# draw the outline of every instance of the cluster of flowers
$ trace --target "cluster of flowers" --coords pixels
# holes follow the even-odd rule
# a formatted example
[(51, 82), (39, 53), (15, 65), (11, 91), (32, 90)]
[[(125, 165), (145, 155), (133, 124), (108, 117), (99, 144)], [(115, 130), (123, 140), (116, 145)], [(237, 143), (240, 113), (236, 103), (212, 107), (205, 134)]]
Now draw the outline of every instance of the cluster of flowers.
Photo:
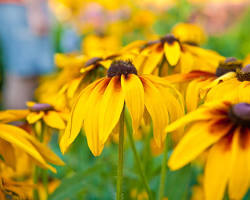
[[(10, 167), (14, 169), (18, 167), (17, 151), (21, 151), (28, 155), (30, 159), (43, 168), (55, 170), (48, 162), (59, 165), (64, 163), (44, 145), (50, 140), (49, 128), (62, 130), (59, 143), (62, 153), (66, 152), (78, 135), (81, 129), (84, 130), (89, 148), (94, 156), (99, 156), (110, 137), (119, 132), (119, 157), (122, 152), (124, 121), (129, 117), (132, 122), (133, 136), (129, 136), (133, 143), (133, 137), (140, 134), (141, 128), (152, 121), (154, 142), (157, 149), (164, 149), (166, 137), (169, 133), (177, 145), (173, 150), (167, 166), (172, 170), (177, 170), (191, 162), (204, 152), (208, 152), (204, 169), (204, 194), (206, 199), (210, 200), (223, 199), (227, 187), (230, 199), (242, 199), (249, 187), (250, 163), (250, 71), (249, 58), (242, 61), (232, 57), (226, 58), (214, 51), (201, 48), (200, 44), (204, 39), (204, 33), (199, 27), (189, 24), (178, 24), (170, 34), (153, 41), (135, 41), (117, 51), (106, 51), (100, 56), (89, 56), (85, 53), (59, 54), (55, 56), (56, 65), (60, 68), (59, 72), (43, 79), (36, 93), (39, 103), (29, 102), (27, 110), (9, 110), (0, 112), (0, 154), (2, 158), (1, 165)], [(0, 196), (2, 200), (7, 195), (23, 195), (23, 190), (18, 190), (17, 183), (10, 180), (6, 173), (1, 173)], [(23, 120), (33, 125), (33, 131), (28, 132), (23, 129), (6, 123)], [(145, 184), (149, 198), (153, 199), (147, 184)], [(118, 172), (118, 179), (122, 176), (121, 168)], [(33, 176), (39, 176), (36, 172)]]

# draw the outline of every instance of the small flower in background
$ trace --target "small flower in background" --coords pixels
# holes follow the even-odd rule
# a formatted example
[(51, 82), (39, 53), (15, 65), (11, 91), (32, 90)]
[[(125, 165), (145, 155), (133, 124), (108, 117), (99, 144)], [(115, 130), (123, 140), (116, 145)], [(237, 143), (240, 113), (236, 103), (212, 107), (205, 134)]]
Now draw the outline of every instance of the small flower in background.
[(249, 64), (240, 69), (236, 70), (236, 72), (230, 72), (224, 81), (219, 78), (215, 80), (209, 86), (205, 87), (203, 92), (206, 94), (205, 101), (224, 100), (228, 100), (236, 103), (239, 102), (250, 102), (249, 90), (250, 86), (250, 66)]
[(228, 189), (229, 197), (233, 199), (241, 199), (247, 191), (249, 186), (249, 175), (250, 131), (250, 104), (246, 103), (241, 103), (233, 104), (229, 102), (214, 102), (203, 106), (181, 118), (167, 127), (165, 131), (170, 132), (183, 125), (189, 125), (185, 135), (174, 150), (168, 163), (169, 167), (173, 170), (179, 169), (196, 158), (201, 153), (208, 149), (208, 155), (205, 168), (204, 182), (205, 198), (210, 199), (219, 200), (223, 198), (226, 187), (228, 184)]
[(15, 122), (15, 121), (26, 120), (29, 124), (33, 124), (41, 120), (48, 126), (52, 128), (58, 129), (60, 130), (65, 128), (65, 122), (67, 118), (67, 113), (60, 111), (56, 110), (52, 105), (48, 104), (31, 102), (27, 102), (27, 105), (28, 109), (22, 110), (11, 110), (1, 111), (0, 114), (0, 121), (4, 123)]
[(169, 122), (169, 116), (173, 121), (181, 115), (183, 114), (182, 100), (177, 91), (164, 80), (155, 76), (147, 75), (137, 75), (137, 70), (131, 62), (119, 61), (114, 61), (108, 70), (107, 77), (99, 79), (85, 88), (78, 97), (72, 109), (71, 116), (68, 122), (65, 132), (60, 141), (60, 146), (63, 154), (79, 133), (84, 120), (84, 126), (89, 148), (95, 156), (101, 155), (104, 145), (112, 131), (118, 122), (125, 102), (132, 119), (133, 129), (136, 133), (143, 115), (145, 106), (152, 119), (154, 130), (154, 137), (157, 145), (161, 147), (166, 136), (163, 130)]
[(209, 88), (213, 86), (211, 85), (216, 85), (221, 82), (231, 78), (234, 73), (236, 70), (240, 70), (242, 67), (242, 61), (237, 60), (236, 58), (230, 57), (224, 61), (220, 62), (218, 66), (214, 72), (213, 73), (205, 71), (192, 71), (188, 73), (183, 73), (170, 75), (163, 78), (171, 83), (178, 84), (178, 86), (177, 86), (182, 93), (185, 98), (186, 105), (188, 113), (189, 112), (195, 110), (204, 100), (205, 92), (205, 88)]

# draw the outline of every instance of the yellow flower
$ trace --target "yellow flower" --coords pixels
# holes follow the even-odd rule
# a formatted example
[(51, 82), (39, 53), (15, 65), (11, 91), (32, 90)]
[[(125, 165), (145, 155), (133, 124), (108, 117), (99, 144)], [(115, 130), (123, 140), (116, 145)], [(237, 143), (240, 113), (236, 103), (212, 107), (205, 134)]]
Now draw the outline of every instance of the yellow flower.
[(167, 75), (171, 71), (177, 73), (179, 72), (184, 73), (189, 72), (194, 70), (198, 70), (210, 72), (215, 72), (219, 62), (224, 60), (225, 58), (217, 53), (211, 50), (202, 49), (200, 47), (180, 42), (173, 34), (169, 34), (157, 40), (150, 41), (145, 44), (141, 49), (141, 54), (136, 58), (138, 63), (141, 63), (139, 67), (141, 72), (147, 74), (155, 73), (160, 71), (162, 75)]
[(65, 127), (65, 122), (68, 114), (61, 111), (56, 110), (52, 105), (48, 104), (40, 103), (29, 102), (27, 103), (28, 109), (20, 110), (11, 110), (1, 111), (0, 114), (0, 121), (4, 123), (12, 122), (14, 121), (27, 120), (28, 124), (33, 124), (37, 122), (42, 119), (45, 123), (47, 125), (52, 128), (59, 129), (64, 129)]
[(15, 148), (18, 148), (30, 156), (35, 163), (44, 168), (48, 168), (54, 172), (56, 172), (55, 168), (48, 164), (48, 162), (58, 165), (62, 165), (64, 164), (59, 157), (58, 157), (49, 149), (46, 146), (39, 142), (32, 136), (22, 129), (11, 125), (5, 124), (1, 124), (0, 122), (0, 153), (4, 159), (4, 163), (14, 169), (16, 168), (16, 162), (17, 158), (16, 157)]
[(204, 183), (205, 199), (222, 200), (227, 184), (230, 199), (241, 199), (247, 191), (249, 186), (250, 148), (250, 104), (244, 103), (233, 104), (225, 101), (226, 102), (217, 102), (206, 104), (195, 111), (190, 113), (171, 124), (166, 129), (167, 132), (171, 132), (181, 126), (185, 125), (189, 125), (189, 126), (185, 135), (176, 147), (173, 152), (168, 163), (169, 167), (173, 170), (179, 169), (196, 158), (199, 155), (203, 152), (208, 149), (208, 155), (205, 168)]
[[(136, 131), (140, 124), (144, 111), (147, 111), (150, 115), (152, 119), (154, 130), (154, 137), (157, 145), (161, 146), (166, 136), (164, 133), (164, 127), (169, 123), (169, 116), (173, 121), (184, 113), (180, 94), (175, 89), (162, 79), (151, 75), (137, 75), (136, 69), (131, 62), (127, 62), (121, 61), (114, 61), (108, 70), (107, 77), (99, 79), (85, 88), (78, 97), (72, 109), (70, 118), (67, 125), (65, 132), (60, 141), (60, 147), (63, 153), (65, 152), (68, 147), (75, 139), (78, 135), (84, 120), (84, 127), (89, 148), (95, 156), (100, 155), (103, 149), (105, 143), (118, 122), (125, 103), (128, 109), (132, 119), (133, 130)], [(145, 105), (147, 109), (143, 109)]]
[(246, 65), (246, 66), (241, 69), (242, 70), (239, 69), (235, 72), (230, 72), (226, 74), (225, 73), (226, 79), (223, 80), (219, 78), (213, 81), (209, 86), (205, 87), (203, 92), (206, 93), (207, 91), (206, 99), (204, 100), (208, 101), (223, 100), (228, 100), (235, 103), (240, 102), (246, 102), (250, 103), (250, 98), (249, 94), (250, 88), (250, 65)]
[(237, 69), (241, 69), (242, 67), (242, 62), (232, 57), (231, 57), (224, 60), (226, 61), (221, 62), (217, 68), (215, 73), (208, 72), (204, 71), (192, 71), (188, 73), (176, 74), (164, 77), (165, 79), (171, 83), (177, 83), (181, 85), (179, 86), (183, 91), (181, 92), (185, 95), (185, 100), (188, 112), (194, 110), (202, 103), (203, 99), (201, 93), (205, 87), (209, 87), (209, 85), (214, 84), (214, 80), (218, 79), (216, 80), (219, 82), (224, 81), (231, 77), (231, 73), (228, 72), (236, 72)]
[(198, 46), (203, 43), (205, 42), (206, 36), (204, 30), (199, 26), (195, 24), (187, 23), (178, 23), (178, 24), (174, 26), (171, 32), (180, 42), (189, 44), (198, 45)]
[(30, 199), (30, 195), (34, 186), (35, 185), (30, 184), (26, 182), (22, 182), (14, 181), (8, 178), (0, 176), (0, 198), (1, 200), (16, 199), (21, 199), (19, 200), (26, 199)]

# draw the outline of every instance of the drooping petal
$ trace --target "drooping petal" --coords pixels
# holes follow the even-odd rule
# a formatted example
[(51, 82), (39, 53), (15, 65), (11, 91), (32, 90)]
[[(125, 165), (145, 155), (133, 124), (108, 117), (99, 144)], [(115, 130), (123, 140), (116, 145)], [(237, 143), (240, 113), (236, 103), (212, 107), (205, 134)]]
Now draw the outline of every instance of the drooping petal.
[(13, 169), (15, 170), (16, 168), (16, 161), (15, 152), (12, 145), (4, 140), (0, 139), (0, 155), (4, 158), (4, 162)]
[[(96, 156), (100, 155), (103, 149), (104, 145), (100, 138), (101, 133), (100, 132), (100, 121), (101, 109), (101, 105), (105, 90), (109, 84), (111, 79), (110, 78), (106, 78), (101, 82), (99, 83), (91, 93), (89, 97), (88, 104), (86, 108), (86, 117), (84, 121), (84, 129), (86, 134), (88, 145), (90, 149), (94, 156)], [(112, 113), (112, 110), (109, 110), (110, 113)]]
[(33, 124), (34, 123), (41, 119), (44, 115), (44, 112), (42, 111), (38, 112), (31, 112), (27, 115), (26, 120), (27, 120), (29, 124)]
[(28, 154), (39, 164), (43, 167), (51, 170), (54, 172), (56, 172), (55, 168), (46, 163), (46, 162), (39, 152), (38, 152), (32, 144), (19, 133), (21, 132), (25, 132), (22, 134), (26, 134), (28, 135), (25, 131), (21, 129), (10, 125), (4, 124), (0, 124), (0, 138), (18, 147)]
[(114, 128), (118, 122), (124, 105), (124, 95), (122, 90), (120, 77), (113, 77), (107, 87), (102, 99), (101, 104), (99, 116), (99, 126), (100, 140), (102, 144), (104, 144), (108, 138)]
[(56, 129), (65, 129), (65, 123), (61, 117), (60, 114), (55, 111), (48, 111), (43, 117), (44, 122), (49, 126)]
[(64, 162), (52, 151), (43, 144), (38, 141), (37, 139), (32, 136), (28, 134), (22, 129), (12, 126), (4, 124), (0, 124), (0, 128), (10, 132), (14, 132), (32, 144), (43, 158), (50, 163), (57, 165), (64, 165)]
[(231, 148), (231, 144), (229, 143), (228, 142), (227, 138), (222, 138), (219, 142), (214, 145), (209, 151), (205, 169), (204, 183), (204, 187), (206, 199), (220, 200), (223, 199), (231, 168), (232, 160)]
[(85, 116), (86, 118), (86, 112), (87, 108), (89, 105), (89, 96), (95, 91), (95, 87), (104, 80), (102, 79), (91, 84), (83, 90), (77, 98), (74, 104), (73, 105), (71, 112), (65, 131), (60, 140), (60, 148), (63, 154), (65, 152), (69, 146), (75, 139), (79, 133), (81, 129), (83, 122)]
[(191, 72), (191, 71), (195, 69), (193, 68), (194, 64), (194, 60), (191, 54), (192, 53), (188, 53), (190, 52), (184, 50), (184, 51), (181, 52), (180, 61), (180, 62), (176, 65), (180, 67), (180, 72), (183, 73)]
[(229, 197), (232, 199), (242, 199), (246, 192), (247, 192), (249, 185), (249, 175), (250, 173), (248, 165), (249, 160), (247, 148), (244, 148), (240, 140), (242, 135), (240, 135), (239, 129), (237, 129), (234, 134), (232, 144), (232, 169), (230, 173), (228, 190), (229, 192)]
[(156, 143), (160, 148), (163, 144), (164, 140), (166, 136), (166, 134), (164, 131), (164, 129), (168, 123), (169, 119), (167, 106), (164, 100), (163, 96), (150, 80), (144, 77), (140, 77), (143, 84), (144, 90), (145, 101), (145, 105), (151, 117), (153, 124), (154, 134), (154, 138)]
[(142, 67), (143, 67), (142, 74), (151, 74), (157, 66), (161, 61), (163, 57), (163, 53), (160, 49), (159, 51), (159, 48), (162, 48), (158, 46), (160, 45), (156, 45), (151, 47), (152, 48), (152, 52), (148, 55), (147, 56), (146, 60)]
[(140, 79), (135, 75), (134, 74), (130, 74), (126, 79), (123, 75), (121, 78), (121, 84), (123, 92), (125, 99), (125, 103), (128, 108), (130, 114), (132, 119), (134, 133), (136, 131), (142, 118), (144, 110), (144, 89)]
[(74, 97), (75, 93), (77, 90), (81, 82), (84, 77), (85, 76), (80, 76), (82, 77), (77, 78), (72, 81), (71, 82), (69, 85), (67, 92), (67, 97), (71, 99)]
[(1, 111), (0, 114), (0, 120), (2, 123), (6, 123), (16, 121), (17, 121), (27, 118), (25, 117), (29, 114), (29, 110), (25, 109), (27, 110), (11, 110)]
[[(231, 127), (230, 126), (226, 127), (222, 126), (223, 127), (214, 127), (214, 129), (212, 133), (210, 129), (210, 127), (215, 125), (210, 122), (196, 122), (187, 132), (185, 135), (176, 147), (173, 152), (168, 163), (169, 167), (173, 170), (179, 169), (188, 163), (193, 160), (208, 147), (216, 142), (223, 136), (224, 136)], [(220, 129), (223, 128), (223, 130)]]
[(164, 49), (165, 55), (167, 60), (171, 66), (175, 66), (178, 62), (180, 58), (181, 54), (181, 50), (180, 45), (177, 41), (174, 41), (174, 42), (170, 44), (170, 43), (165, 42), (164, 45)]

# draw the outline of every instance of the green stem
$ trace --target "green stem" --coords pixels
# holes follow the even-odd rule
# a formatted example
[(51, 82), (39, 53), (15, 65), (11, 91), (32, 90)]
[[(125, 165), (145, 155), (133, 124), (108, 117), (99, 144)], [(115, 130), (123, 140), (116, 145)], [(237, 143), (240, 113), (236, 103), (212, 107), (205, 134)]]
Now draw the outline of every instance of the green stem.
[(122, 191), (123, 173), (123, 168), (124, 150), (124, 107), (120, 117), (120, 123), (119, 140), (119, 149), (118, 166), (117, 183), (117, 195), (116, 199), (119, 200), (123, 199), (122, 198)]
[(168, 153), (167, 136), (165, 141), (164, 148), (162, 163), (161, 168), (161, 175), (159, 189), (159, 200), (162, 200), (164, 197), (165, 182), (167, 170), (167, 155)]
[(127, 130), (127, 131), (130, 144), (135, 158), (136, 164), (136, 165), (138, 168), (139, 174), (141, 178), (141, 180), (145, 188), (149, 198), (149, 200), (153, 200), (152, 195), (147, 179), (141, 163), (141, 161), (139, 157), (138, 153), (136, 149), (135, 144), (132, 133), (132, 130), (129, 124), (127, 117), (127, 114), (125, 119)]
[(39, 200), (39, 196), (37, 188), (36, 189), (39, 177), (39, 171), (40, 171), (38, 167), (36, 166), (35, 165), (33, 176), (34, 187), (35, 187), (33, 190), (33, 199), (35, 200)]

